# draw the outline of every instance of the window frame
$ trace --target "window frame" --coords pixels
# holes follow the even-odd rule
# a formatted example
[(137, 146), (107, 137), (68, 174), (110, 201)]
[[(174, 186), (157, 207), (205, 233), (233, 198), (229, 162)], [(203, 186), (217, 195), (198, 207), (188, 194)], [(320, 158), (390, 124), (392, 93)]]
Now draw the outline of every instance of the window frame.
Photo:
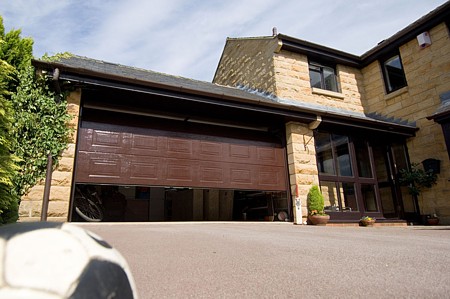
[[(324, 63), (312, 60), (309, 60), (308, 65), (308, 73), (310, 77), (310, 82), (311, 88), (318, 88), (324, 90), (328, 90), (328, 91), (340, 93), (340, 90), (337, 76), (336, 65), (334, 64)], [(333, 81), (335, 88), (335, 89), (331, 88), (331, 89), (326, 88), (326, 78), (324, 75), (324, 70), (332, 70), (333, 77)], [(320, 77), (320, 87), (316, 86), (313, 86), (311, 81), (312, 75), (311, 77), (311, 72), (318, 73)], [(313, 68), (317, 68), (318, 69), (313, 69)]]
[[(326, 213), (332, 214), (333, 220), (358, 220), (363, 215), (369, 215), (378, 218), (382, 217), (382, 209), (381, 202), (376, 174), (371, 142), (363, 138), (349, 134), (341, 134), (330, 131), (314, 130), (314, 138), (318, 138), (318, 134), (325, 134), (329, 135), (330, 141), (331, 158), (333, 163), (334, 173), (325, 173), (320, 171), (319, 159), (318, 155), (321, 152), (316, 150), (316, 154), (319, 182), (320, 188), (326, 184), (330, 185), (334, 184), (339, 191), (344, 184), (353, 184), (353, 188), (356, 197), (355, 200), (359, 210), (349, 210), (344, 209), (343, 199), (339, 193), (338, 198), (339, 210), (335, 211), (326, 210)], [(349, 163), (353, 174), (349, 176), (339, 173), (337, 150), (337, 145), (333, 136), (339, 136), (346, 137), (349, 157)], [(368, 151), (368, 161), (370, 165), (371, 173), (371, 177), (364, 177), (359, 174), (358, 164), (355, 143), (362, 143)], [(366, 203), (362, 188), (365, 184), (373, 186), (375, 198), (376, 211), (370, 211), (366, 210)], [(349, 204), (346, 202), (345, 207)], [(328, 146), (324, 147), (328, 149)]]
[[(382, 74), (385, 86), (386, 93), (389, 94), (407, 86), (408, 86), (405, 73), (403, 64), (400, 53), (398, 52), (394, 52), (396, 53), (390, 53), (390, 55), (387, 55), (384, 59), (380, 60), (381, 70), (382, 68)], [(397, 57), (400, 63), (401, 69), (401, 74), (396, 74), (398, 75), (396, 76), (401, 75), (403, 80), (403, 84), (398, 86), (392, 86), (393, 81), (392, 76), (389, 75), (394, 73), (388, 71), (386, 67), (386, 63), (393, 60), (393, 59)]]

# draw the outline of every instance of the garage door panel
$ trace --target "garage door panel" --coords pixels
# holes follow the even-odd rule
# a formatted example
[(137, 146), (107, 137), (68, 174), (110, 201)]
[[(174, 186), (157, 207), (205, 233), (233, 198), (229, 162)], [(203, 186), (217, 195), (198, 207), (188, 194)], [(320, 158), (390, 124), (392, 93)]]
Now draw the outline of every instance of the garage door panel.
[(107, 180), (108, 182), (112, 180), (120, 179), (122, 171), (122, 163), (125, 162), (119, 155), (114, 155), (101, 153), (83, 152), (79, 152), (77, 159), (77, 175), (76, 179), (82, 178), (83, 181), (102, 181)]
[(159, 164), (159, 159), (155, 158), (143, 158), (137, 159), (131, 156), (132, 157), (125, 157), (126, 160), (130, 160), (129, 165), (130, 165), (129, 170), (129, 175), (131, 180), (137, 179), (140, 180), (157, 180), (161, 175)]
[(147, 130), (149, 135), (128, 133), (124, 127), (117, 132), (87, 128), (81, 128), (77, 160), (76, 182), (172, 186), (189, 187), (279, 190), (286, 190), (286, 167), (283, 148), (274, 144), (250, 142), (246, 145), (244, 140), (216, 140), (207, 136), (198, 136), (194, 139), (192, 134), (184, 138), (180, 136), (174, 137), (169, 134), (164, 137), (160, 131), (153, 135), (153, 130)]
[(262, 162), (263, 160), (264, 164), (270, 164), (274, 163), (275, 164), (279, 164), (279, 160), (280, 158), (277, 154), (277, 153), (276, 149), (272, 148), (257, 148), (256, 151), (257, 160)]
[(166, 174), (166, 179), (173, 182), (175, 181), (179, 182), (188, 183), (193, 183), (194, 171), (195, 164), (193, 161), (185, 160), (181, 160), (169, 159), (166, 168), (167, 169)]
[(142, 135), (130, 134), (131, 136), (131, 150), (136, 152), (143, 151), (146, 153), (149, 151), (153, 151), (154, 152), (158, 151), (161, 147), (158, 136), (148, 136)]
[[(275, 168), (260, 167), (257, 174), (259, 177), (258, 182), (260, 186), (271, 188), (279, 186), (285, 184), (285, 180), (286, 174), (285, 169), (281, 167)], [(264, 189), (266, 188), (261, 188)]]
[(229, 175), (227, 175), (227, 168), (225, 168), (223, 164), (219, 163), (204, 162), (200, 162), (199, 165), (199, 177), (200, 183), (205, 184), (211, 183), (214, 184), (223, 184), (228, 181), (229, 181)]
[(223, 148), (223, 144), (217, 143), (219, 142), (214, 142), (200, 141), (199, 144), (199, 154), (202, 159), (207, 160), (212, 160), (222, 158), (224, 154)]
[(188, 139), (172, 138), (167, 138), (167, 153), (170, 155), (176, 155), (183, 154), (188, 156), (189, 158), (193, 153), (193, 141)]
[(229, 147), (229, 156), (230, 158), (241, 159), (245, 159), (247, 160), (251, 158), (252, 156), (251, 150), (252, 150), (251, 146), (243, 145), (236, 145), (230, 144)]

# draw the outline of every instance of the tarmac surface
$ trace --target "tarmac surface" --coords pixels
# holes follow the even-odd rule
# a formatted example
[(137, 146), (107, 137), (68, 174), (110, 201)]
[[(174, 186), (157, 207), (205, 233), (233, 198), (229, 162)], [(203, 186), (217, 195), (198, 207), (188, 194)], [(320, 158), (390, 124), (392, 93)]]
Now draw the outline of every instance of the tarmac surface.
[(364, 298), (450, 298), (450, 226), (373, 227), (319, 227), (277, 222), (264, 222), (260, 223), (238, 222), (220, 223), (212, 222), (179, 223), (154, 223), (78, 224), (84, 228), (96, 233), (121, 252), (128, 262), (136, 282), (140, 298)]

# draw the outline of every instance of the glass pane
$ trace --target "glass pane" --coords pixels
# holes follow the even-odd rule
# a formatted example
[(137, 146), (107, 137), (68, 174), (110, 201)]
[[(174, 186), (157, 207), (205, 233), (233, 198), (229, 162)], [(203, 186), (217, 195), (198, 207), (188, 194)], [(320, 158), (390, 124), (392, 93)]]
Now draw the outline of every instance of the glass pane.
[(355, 188), (353, 183), (342, 183), (340, 190), (341, 204), (341, 210), (345, 212), (346, 211), (358, 211), (357, 199), (356, 197)]
[(398, 171), (400, 171), (400, 169), (404, 169), (407, 168), (408, 163), (407, 162), (406, 152), (404, 144), (393, 144), (392, 147), (394, 157), (397, 170)]
[(406, 81), (401, 62), (400, 57), (396, 55), (385, 62), (384, 65), (385, 73), (389, 91), (393, 91), (405, 86), (406, 86)]
[(388, 181), (389, 177), (385, 155), (384, 147), (374, 147), (373, 150), (374, 161), (375, 167), (376, 175), (378, 182), (384, 182)]
[(319, 173), (331, 175), (335, 175), (335, 171), (332, 153), (330, 137), (330, 133), (319, 133), (315, 132), (314, 134), (316, 151), (317, 158), (317, 162)]
[(405, 213), (415, 213), (416, 211), (415, 207), (414, 200), (413, 196), (409, 193), (407, 187), (403, 186), (401, 188), (403, 203), (403, 208)]
[(315, 71), (310, 69), (310, 77), (311, 87), (320, 88), (322, 88), (321, 80), (321, 76), (320, 72)]
[(365, 209), (365, 211), (370, 212), (377, 212), (378, 210), (377, 204), (376, 201), (375, 190), (374, 185), (362, 184), (361, 187), (363, 198)]
[(327, 67), (323, 67), (324, 81), (325, 86), (323, 87), (327, 90), (334, 91), (338, 91), (337, 87), (337, 83), (336, 76), (334, 70), (334, 69)]
[(342, 176), (353, 176), (350, 158), (348, 142), (348, 137), (346, 136), (337, 135), (333, 134), (332, 137), (333, 141), (333, 145), (334, 145), (336, 150), (337, 162), (338, 174)]
[(359, 177), (372, 178), (372, 172), (370, 160), (369, 155), (369, 149), (366, 143), (362, 141), (355, 141), (354, 143), (356, 154), (357, 160), (357, 164), (359, 175)]
[(338, 197), (338, 191), (335, 182), (331, 182), (321, 181), (320, 185), (321, 191), (324, 197), (324, 210), (329, 212), (333, 212), (340, 211)]
[(379, 187), (380, 196), (381, 200), (382, 208), (384, 217), (388, 218), (391, 217), (396, 217), (396, 210), (394, 200), (392, 193), (392, 190), (390, 186), (385, 186), (387, 187)]

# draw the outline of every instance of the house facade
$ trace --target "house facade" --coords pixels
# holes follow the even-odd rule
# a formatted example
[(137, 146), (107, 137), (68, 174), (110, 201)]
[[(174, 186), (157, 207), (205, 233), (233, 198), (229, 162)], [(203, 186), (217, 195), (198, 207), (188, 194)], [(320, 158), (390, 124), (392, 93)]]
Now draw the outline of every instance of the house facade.
[[(283, 99), (288, 99), (294, 103), (309, 103), (340, 110), (344, 114), (362, 113), (368, 117), (412, 125), (418, 129), (413, 136), (393, 136), (375, 135), (366, 129), (358, 133), (352, 125), (342, 128), (337, 125), (320, 124), (313, 129), (297, 123), (290, 123), (286, 125), (287, 136), (292, 135), (289, 152), (291, 191), (300, 188), (300, 195), (304, 198), (311, 183), (319, 183), (332, 218), (346, 220), (354, 219), (362, 213), (352, 213), (363, 210), (363, 214), (379, 217), (417, 221), (418, 215), (437, 214), (445, 224), (449, 222), (450, 208), (448, 204), (450, 172), (448, 138), (448, 101), (450, 86), (450, 76), (449, 3), (446, 3), (361, 56), (355, 56), (280, 34), (270, 37), (228, 39), (213, 82), (233, 86), (243, 86), (268, 91)], [(408, 167), (409, 163), (419, 163), (431, 159), (440, 163), (440, 171), (436, 185), (423, 191), (417, 198), (410, 195), (405, 187), (399, 184), (399, 171)], [(310, 140), (309, 147), (301, 145)]]
[[(191, 80), (75, 56), (62, 58), (54, 62), (33, 61), (39, 72), (70, 88), (67, 107), (72, 115), (73, 139), (53, 174), (48, 215), (57, 221), (82, 221), (74, 203), (85, 194), (94, 194), (103, 200), (104, 221), (274, 220), (304, 223), (306, 215), (306, 195), (312, 184), (319, 185), (325, 197), (326, 210), (334, 223), (357, 223), (362, 216), (375, 216), (380, 222), (405, 224), (419, 221), (420, 215), (437, 213), (444, 224), (450, 222), (450, 206), (446, 203), (450, 190), (448, 133), (450, 115), (447, 104), (450, 90), (450, 46), (448, 26), (450, 7), (447, 3), (401, 31), (360, 57), (280, 34), (268, 37), (228, 39), (212, 83)], [(413, 198), (398, 181), (400, 169), (408, 168), (411, 162), (421, 162), (428, 159), (441, 161), (437, 184)], [(22, 220), (40, 216), (44, 184), (35, 187), (22, 200), (19, 213)]]

